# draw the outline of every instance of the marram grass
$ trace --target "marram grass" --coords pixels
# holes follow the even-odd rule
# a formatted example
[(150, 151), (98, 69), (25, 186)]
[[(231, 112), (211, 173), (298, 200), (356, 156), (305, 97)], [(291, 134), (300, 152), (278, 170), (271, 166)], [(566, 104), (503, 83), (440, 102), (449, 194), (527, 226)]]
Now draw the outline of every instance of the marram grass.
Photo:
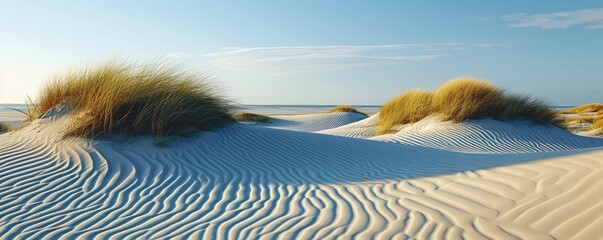
[(579, 106), (574, 107), (569, 109), (563, 110), (562, 109), (561, 113), (592, 113), (603, 114), (603, 104), (595, 103), (589, 103), (591, 104), (587, 104)]
[(225, 124), (232, 121), (232, 112), (235, 108), (230, 102), (218, 96), (215, 89), (208, 82), (207, 76), (185, 71), (177, 67), (156, 62), (140, 64), (125, 61), (113, 60), (102, 64), (85, 68), (56, 78), (47, 83), (40, 93), (37, 101), (29, 103), (29, 119), (35, 119), (50, 109), (62, 103), (66, 104), (70, 113), (78, 117), (69, 133), (82, 136), (108, 135), (114, 133), (124, 133), (128, 136), (151, 135), (159, 139), (164, 136), (185, 134), (195, 130), (208, 130)]
[(0, 134), (3, 133), (8, 132), (12, 130), (12, 127), (7, 124), (0, 122)]
[(389, 132), (394, 126), (416, 122), (431, 114), (432, 102), (432, 93), (424, 90), (410, 90), (389, 101), (382, 106), (379, 112), (379, 122), (377, 130), (377, 134), (381, 135)]
[(234, 118), (237, 121), (244, 122), (242, 121), (255, 122), (267, 122), (271, 119), (270, 117), (258, 114), (250, 113), (241, 113), (235, 115)]
[(434, 92), (432, 96), (432, 111), (442, 114), (455, 122), (460, 122), (467, 119), (490, 116), (494, 116), (497, 110), (496, 105), (503, 100), (503, 93), (493, 85), (486, 81), (470, 78), (466, 78), (462, 77), (451, 80), (440, 85)]
[(489, 117), (499, 120), (504, 120), (516, 118), (526, 118), (538, 123), (547, 123), (563, 128), (562, 122), (558, 120), (556, 111), (543, 102), (528, 96), (508, 94), (486, 81), (467, 77), (461, 77), (450, 80), (441, 85), (433, 92), (418, 90), (411, 90), (389, 101), (380, 109), (377, 130), (377, 135), (388, 133), (396, 126), (416, 122), (427, 116), (436, 114), (443, 116), (445, 120), (451, 120), (455, 122), (461, 122), (470, 119)]
[(329, 110), (328, 113), (343, 112), (349, 112), (361, 114), (367, 116), (366, 114), (359, 111), (351, 106), (347, 105), (339, 105)]
[(603, 129), (603, 118), (600, 118), (594, 121), (594, 122), (590, 127), (591, 130), (594, 130)]
[(593, 123), (599, 119), (603, 119), (603, 115), (576, 115), (578, 116), (567, 117), (565, 120), (566, 123)]
[(591, 124), (590, 128), (593, 130), (599, 129), (603, 123), (603, 104), (593, 103), (589, 103), (591, 104), (587, 104), (560, 111), (560, 114), (569, 114), (565, 119), (566, 124), (572, 124), (589, 123)]

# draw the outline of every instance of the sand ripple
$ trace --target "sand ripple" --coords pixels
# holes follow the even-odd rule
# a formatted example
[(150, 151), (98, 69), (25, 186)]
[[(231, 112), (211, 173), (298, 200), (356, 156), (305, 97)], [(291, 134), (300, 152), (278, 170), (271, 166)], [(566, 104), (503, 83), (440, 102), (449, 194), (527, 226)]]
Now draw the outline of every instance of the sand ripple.
[[(82, 238), (129, 239), (364, 239), (546, 239), (558, 238), (593, 239), (598, 237), (603, 223), (603, 196), (599, 193), (603, 185), (603, 149), (523, 154), (468, 154), (402, 144), (278, 130), (249, 126), (234, 126), (215, 132), (205, 132), (194, 138), (174, 141), (168, 148), (154, 147), (149, 139), (137, 139), (125, 144), (105, 141), (88, 142), (75, 139), (57, 141), (44, 137), (0, 136), (0, 239)], [(545, 149), (553, 144), (538, 143)], [(514, 138), (521, 139), (520, 130)]]
[(488, 119), (470, 120), (460, 123), (443, 122), (435, 117), (428, 117), (416, 123), (403, 126), (398, 132), (374, 137), (376, 123), (378, 118), (375, 114), (369, 118), (350, 124), (336, 128), (321, 131), (318, 133), (357, 138), (365, 138), (373, 140), (390, 142), (407, 145), (420, 146), (459, 152), (484, 153), (519, 153), (565, 151), (603, 146), (603, 138), (587, 137), (578, 136), (567, 131), (548, 125), (536, 124), (529, 121), (499, 121)]
[(270, 116), (274, 119), (267, 123), (258, 123), (257, 125), (271, 128), (289, 130), (293, 131), (314, 132), (338, 127), (362, 120), (368, 118), (365, 115), (351, 112), (336, 112), (332, 113), (309, 114), (303, 115), (284, 115)]

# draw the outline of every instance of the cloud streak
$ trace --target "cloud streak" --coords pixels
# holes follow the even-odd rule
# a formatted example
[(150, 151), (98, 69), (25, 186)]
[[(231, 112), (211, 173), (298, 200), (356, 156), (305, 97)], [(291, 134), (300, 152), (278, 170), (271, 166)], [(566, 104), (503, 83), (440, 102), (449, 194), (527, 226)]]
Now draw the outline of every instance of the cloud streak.
[(571, 28), (594, 29), (603, 29), (603, 8), (598, 8), (594, 9), (587, 9), (581, 10), (560, 12), (537, 14), (529, 14), (521, 13), (504, 16), (503, 20), (514, 23), (509, 26), (511, 27), (519, 28), (536, 27), (546, 29), (564, 29)]
[(476, 48), (513, 48), (517, 43), (437, 43), (435, 44), (403, 44), (355, 46), (343, 45), (321, 46), (293, 46), (271, 47), (233, 47), (225, 48), (219, 51), (206, 53), (174, 53), (167, 56), (174, 58), (191, 58), (205, 60), (222, 69), (232, 71), (240, 71), (251, 70), (277, 74), (303, 72), (314, 72), (329, 71), (348, 68), (393, 65), (413, 62), (434, 60), (445, 57), (452, 51)]

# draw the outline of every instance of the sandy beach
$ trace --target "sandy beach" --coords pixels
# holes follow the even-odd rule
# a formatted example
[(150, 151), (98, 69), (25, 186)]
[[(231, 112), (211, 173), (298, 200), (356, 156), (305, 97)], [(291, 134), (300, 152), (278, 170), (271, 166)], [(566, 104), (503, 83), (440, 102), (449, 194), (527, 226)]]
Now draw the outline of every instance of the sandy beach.
[(398, 133), (368, 138), (375, 117), (364, 117), (355, 113), (325, 113), (304, 115), (290, 115), (262, 125), (236, 123), (214, 132), (203, 132), (192, 138), (176, 139), (163, 148), (152, 145), (152, 139), (108, 140), (64, 139), (62, 134), (70, 119), (64, 115), (41, 119), (18, 131), (0, 135), (0, 237), (9, 239), (22, 238), (142, 238), (165, 239), (185, 238), (212, 239), (320, 239), (343, 238), (374, 239), (597, 239), (603, 222), (603, 196), (599, 192), (603, 184), (603, 139), (577, 136), (563, 130), (527, 122), (501, 122), (485, 119), (459, 123), (437, 121), (430, 118), (403, 128)]

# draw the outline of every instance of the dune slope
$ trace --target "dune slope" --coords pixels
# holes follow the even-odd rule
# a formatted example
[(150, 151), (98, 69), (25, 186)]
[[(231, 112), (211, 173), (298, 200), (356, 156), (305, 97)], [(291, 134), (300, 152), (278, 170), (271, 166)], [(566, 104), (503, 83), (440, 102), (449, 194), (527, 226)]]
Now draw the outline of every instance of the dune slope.
[(72, 138), (64, 139), (59, 134), (66, 123), (59, 120), (35, 123), (17, 132), (0, 135), (0, 238), (13, 239), (52, 238), (110, 238), (119, 239), (142, 238), (167, 239), (326, 239), (337, 238), (382, 239), (399, 238), (542, 239), (561, 238), (590, 239), (597, 237), (603, 224), (603, 196), (598, 192), (603, 186), (603, 148), (575, 151), (516, 154), (468, 154), (400, 144), (241, 125), (234, 125), (215, 132), (202, 132), (196, 137), (171, 141), (166, 148), (154, 147), (151, 139), (139, 138), (126, 143), (114, 141), (90, 141)]
[(316, 133), (319, 133), (331, 135), (348, 137), (357, 138), (370, 138), (376, 135), (376, 126), (378, 119), (378, 113), (367, 118), (348, 124), (333, 128), (321, 130)]
[(416, 123), (404, 125), (395, 133), (374, 137), (376, 117), (373, 117), (337, 128), (320, 131), (319, 133), (349, 137), (362, 138), (368, 138), (372, 140), (391, 142), (407, 145), (421, 146), (460, 152), (487, 153), (519, 153), (561, 151), (596, 147), (603, 146), (603, 139), (579, 136), (550, 125), (537, 124), (525, 120), (499, 121), (487, 119), (468, 120), (460, 123), (444, 122), (435, 117), (428, 117)]
[(362, 114), (351, 112), (335, 112), (333, 113), (305, 114), (306, 115), (281, 115), (269, 116), (273, 119), (266, 123), (256, 123), (256, 125), (272, 128), (288, 130), (294, 131), (313, 132), (334, 128), (352, 123), (366, 118), (366, 116)]

